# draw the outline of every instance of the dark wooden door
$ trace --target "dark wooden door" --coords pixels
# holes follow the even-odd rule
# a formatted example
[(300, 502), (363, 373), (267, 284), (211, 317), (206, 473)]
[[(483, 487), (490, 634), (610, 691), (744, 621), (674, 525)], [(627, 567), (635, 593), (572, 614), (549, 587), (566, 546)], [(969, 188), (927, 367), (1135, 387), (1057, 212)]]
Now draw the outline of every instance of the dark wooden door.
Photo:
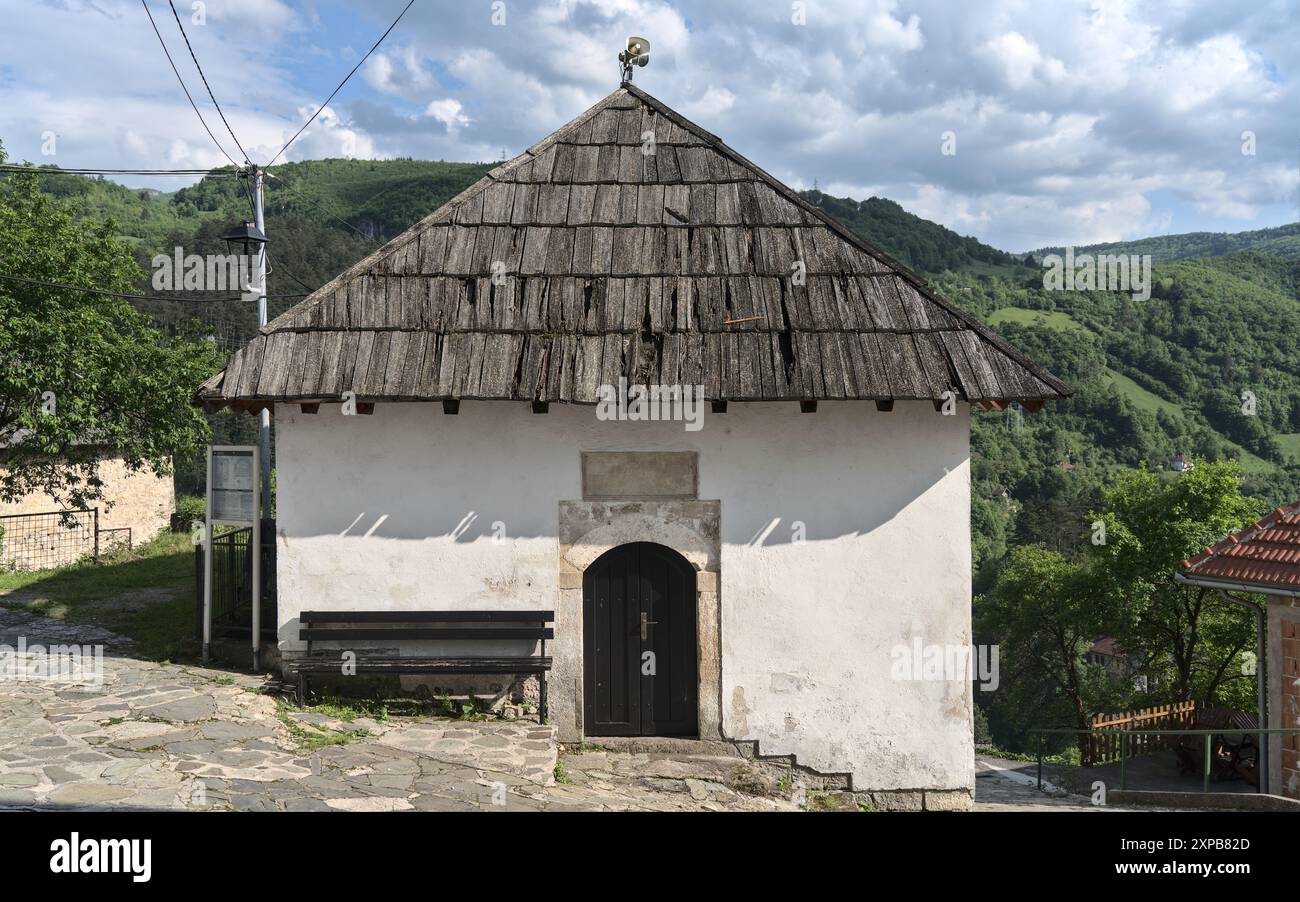
[(693, 736), (698, 734), (697, 701), (696, 584), (694, 568), (675, 551), (653, 543), (632, 543), (614, 548), (596, 561), (584, 574), (584, 732), (588, 735), (634, 735)]

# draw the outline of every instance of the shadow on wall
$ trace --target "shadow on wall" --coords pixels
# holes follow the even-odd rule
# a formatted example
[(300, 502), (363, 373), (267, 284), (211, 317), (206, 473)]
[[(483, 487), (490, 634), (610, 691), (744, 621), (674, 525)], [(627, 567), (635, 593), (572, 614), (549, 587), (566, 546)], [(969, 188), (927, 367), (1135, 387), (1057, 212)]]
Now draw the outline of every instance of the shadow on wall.
[[(926, 496), (968, 461), (968, 418), (937, 415), (929, 404), (901, 405), (892, 413), (881, 413), (845, 402), (808, 417), (785, 405), (760, 405), (768, 409), (729, 413), (724, 427), (686, 434), (668, 424), (601, 424), (576, 411), (554, 411), (546, 417), (506, 412), (489, 424), (475, 417), (467, 404), (457, 418), (415, 409), (396, 411), (363, 426), (385, 426), (383, 442), (356, 443), (347, 430), (330, 430), (328, 418), (297, 418), (284, 432), (281, 526), (283, 538), (329, 537), (472, 542), (555, 538), (559, 501), (581, 499), (580, 450), (681, 450), (699, 453), (699, 498), (723, 502), (722, 537), (723, 545), (763, 547), (868, 535)], [(943, 517), (951, 517), (952, 509), (936, 504)]]

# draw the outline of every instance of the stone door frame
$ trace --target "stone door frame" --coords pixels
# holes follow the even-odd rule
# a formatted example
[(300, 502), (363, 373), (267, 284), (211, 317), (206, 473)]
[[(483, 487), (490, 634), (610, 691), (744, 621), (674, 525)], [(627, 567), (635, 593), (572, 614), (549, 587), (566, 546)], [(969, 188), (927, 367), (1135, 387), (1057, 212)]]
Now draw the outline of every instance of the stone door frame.
[(697, 661), (698, 679), (698, 722), (700, 739), (721, 739), (720, 591), (720, 501), (682, 500), (651, 501), (560, 501), (559, 506), (559, 588), (555, 616), (555, 633), (551, 678), (550, 718), (561, 741), (575, 742), (584, 739), (583, 576), (587, 568), (610, 549), (632, 542), (651, 542), (670, 548), (682, 556), (696, 572)]

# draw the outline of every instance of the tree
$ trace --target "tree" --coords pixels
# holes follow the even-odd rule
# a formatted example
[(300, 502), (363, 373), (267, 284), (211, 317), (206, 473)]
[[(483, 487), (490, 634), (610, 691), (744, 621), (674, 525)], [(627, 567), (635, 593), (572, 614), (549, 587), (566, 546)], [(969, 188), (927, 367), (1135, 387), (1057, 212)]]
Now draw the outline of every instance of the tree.
[(1093, 567), (1106, 601), (1106, 630), (1126, 652), (1141, 656), (1143, 670), (1165, 681), (1174, 699), (1211, 698), (1226, 682), (1242, 678), (1239, 668), (1229, 666), (1252, 642), (1254, 622), (1224, 605), (1211, 590), (1183, 585), (1174, 580), (1186, 559), (1256, 519), (1262, 506), (1241, 494), (1241, 471), (1234, 461), (1211, 462), (1197, 460), (1193, 469), (1170, 481), (1144, 469), (1127, 473), (1105, 496), (1105, 511), (1093, 517), (1105, 524), (1105, 544), (1090, 546)]
[(1021, 696), (1013, 700), (1022, 711), (1031, 711), (1043, 723), (1053, 720), (1044, 708), (1059, 707), (1052, 702), (1063, 699), (1078, 729), (1088, 729), (1090, 712), (1089, 691), (1095, 676), (1088, 673), (1082, 657), (1098, 634), (1098, 620), (1093, 591), (1084, 568), (1056, 552), (1035, 544), (1013, 548), (991, 591), (979, 599), (976, 606), (977, 630), (999, 646), (1000, 658), (1009, 668), (1001, 680), (1010, 693)]
[[(127, 300), (18, 282), (0, 282), (0, 500), (12, 500), (34, 492), (44, 493), (62, 508), (82, 508), (103, 498), (100, 464), (106, 453), (122, 458), (130, 471), (147, 467), (158, 473), (169, 473), (171, 457), (192, 451), (208, 435), (205, 417), (189, 402), (198, 384), (220, 366), (214, 351), (203, 342), (163, 337)], [(42, 193), (35, 173), (0, 176), (0, 273), (129, 293), (141, 274), (126, 245), (117, 240), (112, 222), (94, 224), (77, 220), (72, 203)]]

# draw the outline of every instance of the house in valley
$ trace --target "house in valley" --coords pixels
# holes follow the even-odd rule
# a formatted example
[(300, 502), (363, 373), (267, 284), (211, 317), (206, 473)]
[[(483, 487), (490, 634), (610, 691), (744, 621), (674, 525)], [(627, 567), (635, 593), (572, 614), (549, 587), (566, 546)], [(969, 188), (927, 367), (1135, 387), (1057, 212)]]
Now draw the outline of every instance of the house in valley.
[[(928, 286), (925, 280), (854, 234), (711, 134), (628, 83), (486, 177), (272, 322), (197, 393), (209, 408), (274, 409), (276, 428), (279, 646), (287, 667), (302, 654), (300, 611), (553, 610), (549, 715), (563, 741), (615, 734), (675, 735), (745, 742), (898, 806), (968, 807), (973, 792), (972, 683), (963, 667), (935, 676), (896, 665), (914, 647), (969, 655), (971, 639), (969, 410), (1019, 403), (1029, 410), (1071, 394), (1067, 386)], [(411, 655), (441, 647), (431, 638), (400, 649)]]
[[(1229, 536), (1187, 561), (1177, 579), (1185, 584), (1214, 589), (1225, 599), (1232, 592), (1264, 595), (1268, 602), (1259, 619), (1263, 629), (1261, 661), (1255, 661), (1262, 681), (1261, 698), (1268, 729), (1300, 730), (1300, 501), (1275, 510), (1256, 523)], [(1267, 738), (1267, 787), (1269, 792), (1300, 800), (1300, 732), (1270, 734)]]

